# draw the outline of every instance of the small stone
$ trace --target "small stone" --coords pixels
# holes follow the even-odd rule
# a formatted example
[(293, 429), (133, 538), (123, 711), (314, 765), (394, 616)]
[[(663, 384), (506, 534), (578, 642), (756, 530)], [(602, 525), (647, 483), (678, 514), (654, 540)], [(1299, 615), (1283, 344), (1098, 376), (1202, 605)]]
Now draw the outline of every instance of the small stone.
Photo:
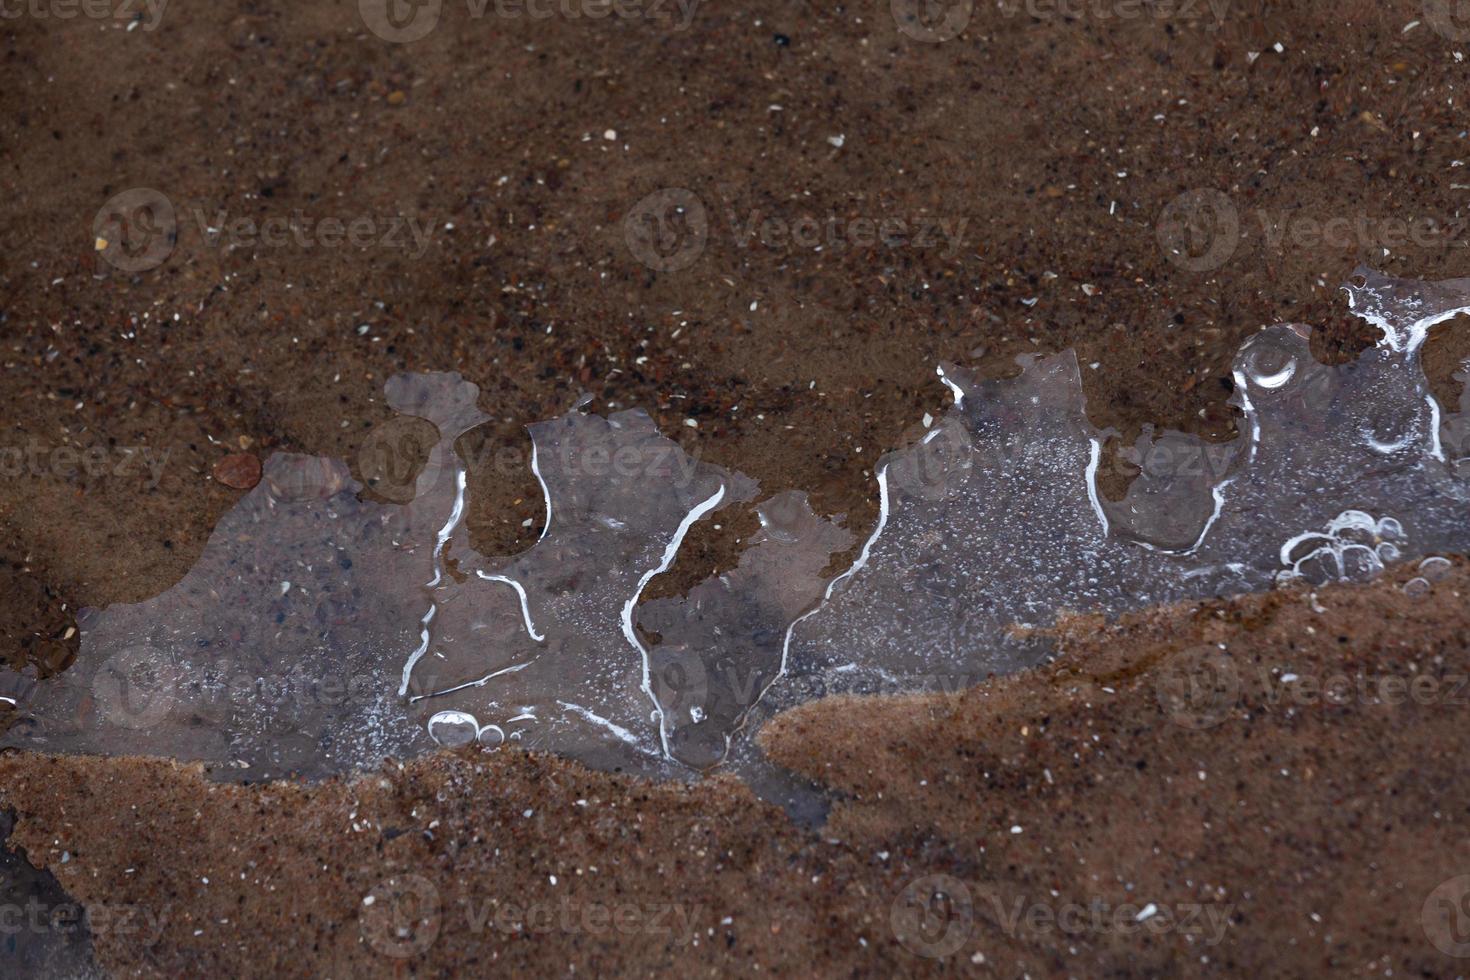
[(406, 94), (401, 90), (397, 90), (388, 95), (387, 100), (388, 104), (394, 106), (399, 106), (405, 103), (406, 99)]
[(213, 470), (214, 480), (226, 486), (240, 490), (249, 490), (256, 486), (261, 479), (262, 469), (259, 459), (251, 453), (236, 453), (224, 457), (215, 463)]
[(277, 454), (272, 456), (272, 468), (265, 476), (266, 484), (272, 496), (280, 502), (299, 502), (309, 500), (326, 500), (343, 490), (351, 481), (350, 473), (341, 461), (323, 457)]

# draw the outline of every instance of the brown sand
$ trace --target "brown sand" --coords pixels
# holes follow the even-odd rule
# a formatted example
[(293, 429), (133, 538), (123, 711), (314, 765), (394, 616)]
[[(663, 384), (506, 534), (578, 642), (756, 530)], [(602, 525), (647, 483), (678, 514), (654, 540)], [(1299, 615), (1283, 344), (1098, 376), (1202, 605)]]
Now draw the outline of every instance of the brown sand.
[[(530, 451), (521, 424), (564, 411), (581, 390), (598, 396), (593, 408), (643, 406), (703, 457), (754, 475), (767, 493), (805, 488), (823, 513), (847, 512), (860, 530), (874, 515), (871, 463), (915, 435), (919, 418), (947, 400), (933, 367), (948, 358), (992, 374), (1012, 371), (1015, 353), (1077, 348), (1094, 420), (1130, 433), (1146, 422), (1229, 436), (1228, 366), (1240, 341), (1265, 323), (1295, 319), (1318, 325), (1321, 357), (1346, 357), (1371, 339), (1335, 289), (1364, 258), (1399, 273), (1436, 279), (1469, 273), (1453, 161), (1465, 156), (1454, 47), (1426, 26), (1416, 2), (1280, 5), (1232, 0), (1224, 17), (1040, 20), (979, 4), (963, 40), (924, 45), (899, 34), (887, 8), (708, 7), (681, 33), (634, 22), (469, 18), (451, 1), (435, 34), (411, 46), (383, 44), (363, 29), (353, 3), (175, 4), (155, 31), (119, 32), (91, 21), (16, 19), (0, 24), (4, 191), (0, 270), (5, 446), (150, 446), (170, 453), (156, 489), (135, 469), (97, 479), (47, 473), (0, 484), (4, 634), (33, 655), (66, 628), (61, 606), (135, 600), (159, 592), (186, 571), (235, 493), (207, 477), (229, 448), (293, 449), (354, 460), (364, 435), (387, 415), (380, 386), (394, 370), (458, 370), (481, 386), (498, 442)], [(197, 218), (417, 219), (435, 229), (422, 258), (406, 249), (209, 244)], [(134, 275), (114, 270), (93, 252), (92, 219), (111, 194), (143, 185), (166, 191), (178, 211), (179, 243), (162, 267)], [(757, 219), (967, 219), (962, 248), (762, 246), (731, 230)], [(621, 221), (646, 193), (687, 186), (705, 199), (711, 226), (704, 255), (682, 272), (652, 273), (628, 252)], [(1221, 269), (1199, 274), (1172, 265), (1157, 241), (1155, 222), (1178, 193), (1225, 190), (1241, 214), (1242, 241)], [(524, 466), (478, 473), (470, 524), (484, 553), (513, 553), (536, 539), (541, 499)], [(1448, 228), (1448, 244), (1404, 243), (1381, 256), (1385, 219), (1413, 217)], [(735, 554), (735, 542), (701, 533), (681, 566), (686, 584)], [(1349, 218), (1347, 245), (1303, 222)], [(1294, 235), (1273, 245), (1261, 222)]]
[[(440, 755), (347, 783), (237, 787), (207, 782), (196, 769), (161, 762), (13, 756), (0, 763), (0, 798), (19, 813), (18, 843), (82, 902), (134, 908), (137, 923), (161, 922), (161, 934), (105, 928), (93, 936), (101, 964), (121, 975), (454, 975), (492, 970), (510, 975), (745, 972), (895, 975), (953, 969), (1013, 976), (1204, 974), (1302, 976), (1333, 970), (1400, 976), (1449, 976), (1457, 966), (1426, 940), (1426, 901), (1440, 883), (1470, 871), (1464, 824), (1470, 801), (1458, 749), (1470, 711), (1470, 576), (1462, 566), (1427, 598), (1409, 599), (1393, 581), (1162, 610), (1108, 627), (1082, 622), (1062, 631), (1063, 657), (1051, 667), (951, 696), (819, 701), (777, 718), (763, 738), (773, 757), (819, 779), (842, 798), (823, 829), (803, 832), (730, 779), (686, 787), (640, 783), (517, 751)], [(1158, 678), (1197, 644), (1216, 644), (1238, 694), (1181, 715)], [(936, 910), (938, 928), (918, 933), (901, 916), (906, 887), (936, 874), (963, 883), (970, 901)], [(388, 929), (389, 910), (413, 928), (402, 938)]]
[[(1036, 19), (980, 3), (960, 40), (922, 45), (899, 35), (886, 4), (810, 8), (768, 3), (702, 7), (687, 32), (628, 22), (469, 18), (451, 2), (438, 32), (410, 47), (386, 45), (364, 32), (354, 2), (172, 5), (156, 32), (29, 17), (0, 21), (0, 369), (1, 446), (40, 446), (49, 468), (0, 481), (0, 629), (9, 659), (59, 670), (74, 650), (76, 608), (155, 595), (184, 574), (236, 492), (209, 479), (223, 454), (284, 448), (353, 459), (366, 431), (387, 416), (380, 386), (394, 370), (458, 370), (482, 386), (496, 441), (529, 450), (519, 424), (564, 410), (583, 389), (602, 407), (642, 405), (702, 456), (756, 476), (768, 494), (796, 486), (861, 531), (872, 519), (871, 463), (945, 400), (932, 367), (947, 358), (998, 374), (1021, 352), (1077, 347), (1094, 420), (1130, 433), (1146, 421), (1227, 437), (1228, 362), (1240, 340), (1268, 321), (1311, 321), (1320, 357), (1348, 357), (1371, 339), (1334, 290), (1359, 261), (1426, 279), (1470, 274), (1460, 221), (1464, 67), (1415, 2), (1229, 3), (1222, 18)], [(1228, 643), (1232, 659), (1309, 670), (1465, 670), (1463, 582), (1411, 604), (1387, 586), (1325, 593), (1320, 617), (1295, 593), (1070, 636), (1063, 666), (949, 700), (815, 704), (775, 723), (770, 751), (851, 797), (814, 838), (728, 783), (651, 788), (516, 754), (428, 759), (353, 786), (221, 788), (170, 765), (7, 757), (3, 796), (21, 817), (16, 840), (78, 900), (167, 911), (157, 943), (103, 929), (97, 955), (121, 973), (433, 973), (512, 965), (584, 972), (713, 966), (912, 972), (939, 965), (901, 947), (888, 920), (893, 898), (917, 875), (943, 872), (971, 888), (976, 926), (948, 965), (1077, 974), (1226, 971), (1451, 973), (1419, 928), (1428, 889), (1466, 867), (1458, 707), (1268, 709), (1197, 733), (1163, 721), (1148, 664), (1203, 637)], [(1028, 903), (1226, 902), (1235, 916), (1219, 947), (1187, 935), (1001, 930), (986, 888)], [(696, 909), (699, 945), (586, 925), (535, 940), (469, 924), (461, 903), (557, 901), (685, 905)], [(195, 214), (209, 217), (418, 218), (436, 229), (427, 251), (209, 245)], [(963, 248), (810, 248), (737, 242), (733, 218), (967, 218)], [(180, 212), (179, 243), (158, 270), (119, 273), (93, 252), (92, 217), (111, 195), (137, 185), (163, 189)], [(655, 274), (628, 254), (621, 221), (646, 193), (690, 187), (710, 209), (710, 243), (688, 270)], [(1156, 218), (1177, 193), (1222, 189), (1241, 213), (1244, 239), (1222, 268), (1194, 273), (1171, 264), (1155, 237)], [(418, 959), (384, 958), (361, 940), (362, 895), (397, 872), (420, 874), (439, 892), (441, 927)], [(524, 468), (476, 473), (470, 526), (484, 552), (513, 552), (535, 538), (541, 499)], [(157, 487), (133, 466), (92, 478), (52, 468), (57, 448), (96, 445), (168, 451)], [(701, 531), (661, 590), (681, 588), (731, 559), (748, 522), (730, 514), (724, 534)], [(1470, 332), (1441, 327), (1425, 359), (1443, 399)], [(1387, 217), (1434, 220), (1453, 240), (1385, 244)], [(1335, 241), (1302, 222), (1333, 218), (1369, 229)], [(1274, 245), (1261, 223), (1302, 233)]]

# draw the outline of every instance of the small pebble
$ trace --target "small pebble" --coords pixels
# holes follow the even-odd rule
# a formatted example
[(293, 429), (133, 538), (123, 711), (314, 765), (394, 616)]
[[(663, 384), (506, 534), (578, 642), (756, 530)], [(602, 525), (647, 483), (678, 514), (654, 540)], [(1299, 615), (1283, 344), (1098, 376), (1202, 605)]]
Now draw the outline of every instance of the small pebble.
[(214, 480), (226, 486), (241, 490), (250, 490), (259, 483), (262, 473), (262, 467), (258, 458), (250, 453), (236, 453), (224, 457), (216, 462), (213, 468)]

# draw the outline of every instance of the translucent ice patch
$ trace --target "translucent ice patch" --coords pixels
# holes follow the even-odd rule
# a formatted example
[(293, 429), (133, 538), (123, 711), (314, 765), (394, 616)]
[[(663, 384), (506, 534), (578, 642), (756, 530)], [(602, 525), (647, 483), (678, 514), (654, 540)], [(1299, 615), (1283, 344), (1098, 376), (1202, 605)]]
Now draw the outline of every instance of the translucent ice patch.
[[(198, 564), (175, 587), (147, 602), (85, 613), (78, 664), (54, 679), (0, 677), (23, 716), (6, 743), (48, 751), (164, 755), (250, 768), (250, 774), (323, 774), (376, 765), (383, 755), (512, 743), (561, 752), (599, 766), (664, 774), (703, 769), (725, 760), (769, 783), (745, 734), (772, 711), (832, 692), (951, 690), (1040, 663), (1052, 652), (1039, 631), (1064, 611), (1113, 614), (1154, 604), (1291, 585), (1368, 580), (1390, 563), (1470, 550), (1470, 393), (1448, 412), (1430, 396), (1418, 356), (1430, 327), (1470, 308), (1470, 281), (1416, 284), (1361, 271), (1346, 289), (1352, 310), (1382, 328), (1382, 341), (1352, 363), (1330, 368), (1311, 357), (1307, 326), (1272, 325), (1242, 345), (1232, 370), (1240, 436), (1215, 445), (1183, 433), (1146, 429), (1131, 447), (1108, 451), (1113, 435), (1089, 423), (1074, 354), (1021, 357), (1018, 378), (985, 381), (947, 364), (937, 374), (955, 402), (915, 444), (883, 456), (873, 471), (880, 516), (861, 541), (789, 490), (758, 504), (762, 530), (747, 541), (737, 566), (678, 597), (643, 601), (650, 583), (670, 568), (694, 524), (758, 497), (749, 478), (690, 458), (638, 410), (604, 417), (579, 410), (529, 426), (548, 519), (540, 540), (521, 555), (496, 559), (475, 552), (463, 523), (469, 490), (454, 439), (481, 422), (473, 387), (453, 375), (404, 375), (389, 382), (389, 402), (406, 417), (375, 432), (361, 469), (373, 490), (365, 496), (338, 460), (275, 455), (263, 481), (220, 521)], [(1098, 483), (1120, 457), (1137, 471), (1121, 500), (1107, 500)], [(842, 552), (855, 556), (837, 575), (826, 568)], [(1424, 590), (1443, 558), (1420, 567)]]
[(1267, 589), (1278, 582), (1364, 580), (1391, 561), (1470, 546), (1470, 487), (1447, 460), (1441, 444), (1441, 418), (1418, 361), (1429, 327), (1470, 307), (1470, 279), (1432, 285), (1392, 280), (1362, 269), (1346, 289), (1352, 309), (1382, 328), (1382, 341), (1351, 364), (1329, 368), (1311, 357), (1307, 326), (1269, 326), (1241, 346), (1233, 371), (1241, 434), (1234, 443), (1212, 447), (1184, 434), (1145, 432), (1131, 453), (1143, 470), (1120, 502), (1103, 501), (1095, 483), (1107, 435), (1088, 422), (1074, 356), (1021, 357), (1022, 375), (1012, 380), (978, 382), (948, 367), (945, 380), (960, 393), (934, 440), (884, 457), (876, 473), (886, 518), (870, 543), (867, 563), (838, 587), (831, 601), (795, 628), (787, 677), (767, 696), (767, 707), (784, 707), (818, 690), (953, 686), (1038, 663), (1049, 651), (1014, 627), (1049, 625), (1060, 611), (1115, 613), (1158, 603)]
[(426, 418), (442, 433), (416, 480), (410, 504), (384, 504), (362, 499), (345, 463), (325, 458), (276, 453), (267, 461), (262, 481), (220, 520), (197, 563), (173, 588), (145, 602), (81, 611), (82, 647), (74, 667), (34, 687), (21, 720), (7, 735), (7, 743), (49, 751), (168, 756), (234, 766), (256, 777), (296, 772), (319, 774), (377, 765), (385, 755), (402, 755), (434, 746), (390, 681), (395, 665), (414, 644), (427, 603), (420, 584), (435, 574), (437, 533), (456, 506), (459, 469), (452, 439), (486, 418), (474, 407), (478, 389), (452, 374), (395, 377), (386, 390), (394, 409)]
[(459, 435), (486, 419), (474, 406), (477, 389), (451, 374), (393, 378), (387, 391), (393, 408), (431, 422), (439, 434), (417, 476), (402, 488), (402, 459), (419, 447), (396, 444), (413, 430), (391, 423), (371, 435), (362, 462), (382, 477), (374, 490), (403, 504), (366, 501), (342, 462), (279, 454), (268, 460), (264, 481), (223, 518), (194, 569), (176, 587), (148, 602), (83, 613), (79, 664), (52, 684), (40, 685), (8, 743), (58, 751), (167, 755), (236, 766), (256, 777), (291, 772), (316, 775), (376, 765), (383, 757), (474, 743), (493, 747), (507, 740), (558, 750), (595, 764), (658, 771), (670, 758), (651, 656), (632, 622), (639, 596), (651, 579), (669, 567), (691, 525), (717, 508), (750, 498), (756, 489), (749, 479), (691, 459), (639, 410), (604, 418), (577, 411), (530, 427), (535, 447), (531, 465), (545, 492), (547, 519), (541, 538), (527, 553), (511, 559), (489, 559), (473, 550), (463, 525), (468, 478), (453, 445)]
[(669, 568), (692, 525), (717, 509), (751, 498), (756, 486), (747, 478), (695, 460), (661, 434), (643, 411), (622, 412), (608, 418), (577, 412), (531, 426), (534, 470), (546, 493), (547, 521), (540, 540), (522, 556), (489, 560), (474, 551), (462, 526), (451, 527), (443, 550), (445, 575), (429, 586), (430, 608), (419, 646), (403, 661), (398, 690), (407, 701), (425, 711), (462, 713), (481, 726), (496, 725), (506, 738), (527, 746), (553, 749), (599, 765), (632, 769), (658, 768), (667, 758), (672, 719), (662, 717), (660, 657), (640, 634), (634, 619), (639, 598), (651, 580)]
[(650, 601), (637, 612), (638, 625), (661, 638), (650, 650), (648, 681), (659, 708), (664, 751), (691, 767), (706, 768), (725, 759), (730, 740), (744, 724), (748, 710), (785, 671), (791, 625), (817, 606), (825, 584), (821, 574), (832, 555), (848, 549), (853, 535), (812, 513), (804, 493), (790, 491), (768, 500), (757, 509), (762, 529), (753, 536), (736, 569), (700, 584), (685, 598)]
[(1460, 479), (1470, 479), (1470, 362), (1453, 376), (1462, 385), (1457, 410), (1445, 414), (1441, 424), (1441, 443), (1447, 461)]

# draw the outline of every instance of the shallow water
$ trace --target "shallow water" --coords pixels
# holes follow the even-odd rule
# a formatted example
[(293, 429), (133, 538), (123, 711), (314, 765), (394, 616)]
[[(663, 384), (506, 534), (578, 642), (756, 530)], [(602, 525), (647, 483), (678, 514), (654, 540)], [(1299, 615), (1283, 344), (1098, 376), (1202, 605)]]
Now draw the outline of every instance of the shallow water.
[[(1052, 648), (1034, 632), (1067, 611), (1113, 614), (1166, 602), (1377, 576), (1387, 564), (1470, 547), (1470, 391), (1450, 413), (1431, 398), (1418, 358), (1430, 326), (1470, 308), (1470, 279), (1436, 284), (1389, 280), (1365, 269), (1345, 289), (1351, 309), (1383, 330), (1380, 344), (1339, 368), (1313, 360), (1306, 326), (1269, 326), (1241, 347), (1233, 373), (1241, 436), (1225, 445), (1174, 432), (1147, 432), (1122, 455), (1104, 452), (1111, 434), (1087, 421), (1076, 356), (1022, 357), (1019, 378), (981, 381), (948, 364), (936, 373), (955, 401), (918, 444), (883, 456), (873, 471), (881, 515), (849, 567), (833, 578), (823, 570), (856, 542), (851, 530), (812, 512), (803, 493), (788, 491), (763, 499), (749, 477), (690, 458), (639, 410), (604, 417), (579, 410), (529, 426), (548, 517), (540, 541), (518, 557), (494, 558), (476, 553), (463, 526), (467, 475), (454, 441), (487, 419), (475, 408), (477, 389), (454, 374), (402, 375), (388, 383), (389, 403), (405, 417), (373, 434), (368, 448), (422, 467), (368, 496), (340, 460), (275, 454), (263, 480), (220, 521), (197, 565), (173, 588), (145, 602), (84, 611), (78, 663), (47, 682), (5, 677), (22, 714), (4, 744), (46, 751), (157, 755), (204, 761), (240, 778), (341, 773), (446, 745), (517, 743), (567, 754), (599, 767), (683, 777), (726, 761), (761, 785), (780, 786), (747, 737), (770, 712), (829, 693), (952, 690), (1045, 661)], [(762, 523), (734, 568), (675, 598), (640, 601), (650, 582), (671, 566), (690, 527), (728, 508), (755, 504)], [(1139, 468), (1123, 500), (1110, 502), (1097, 490), (1101, 467), (1133, 463)]]

